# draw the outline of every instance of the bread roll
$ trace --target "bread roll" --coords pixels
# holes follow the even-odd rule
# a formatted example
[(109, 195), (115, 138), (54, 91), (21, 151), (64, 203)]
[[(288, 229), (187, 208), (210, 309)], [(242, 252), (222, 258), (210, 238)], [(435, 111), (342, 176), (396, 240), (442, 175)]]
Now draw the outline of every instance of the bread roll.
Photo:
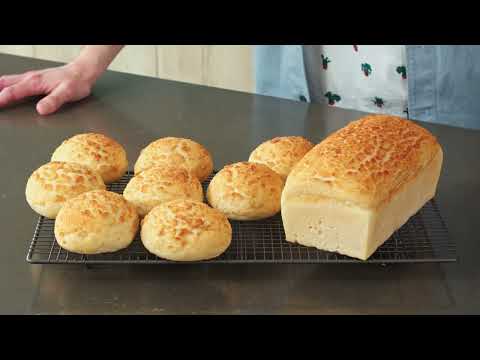
[(60, 209), (66, 201), (82, 193), (93, 190), (104, 190), (106, 187), (100, 175), (96, 172), (85, 166), (80, 164), (60, 162), (51, 162), (41, 166), (32, 173), (27, 182), (25, 194), (27, 202), (34, 211), (41, 215), (51, 219), (55, 219)]
[(415, 123), (398, 117), (383, 115), (373, 115), (364, 117), (335, 132), (313, 148), (294, 168), (288, 178), (282, 196), (282, 216), (287, 240), (308, 246), (339, 253), (363, 260), (367, 259), (399, 228), (413, 215), (421, 209), (435, 194), (442, 166), (443, 152), (435, 137), (425, 129)]
[(261, 163), (269, 167), (280, 175), (285, 180), (293, 167), (309, 151), (313, 148), (313, 144), (304, 138), (299, 136), (286, 136), (284, 137), (277, 137), (262, 143), (250, 154), (249, 162)]
[(142, 221), (141, 238), (144, 245), (148, 251), (162, 258), (175, 261), (198, 261), (212, 259), (222, 254), (229, 246), (231, 242), (232, 230), (229, 222), (223, 214), (203, 203), (187, 200), (174, 200), (155, 207)]
[(224, 213), (229, 219), (238, 220), (255, 220), (267, 218), (272, 216), (279, 212), (280, 208), (280, 204), (281, 194), (284, 183), (281, 177), (275, 172), (265, 165), (246, 162), (240, 162), (226, 166), (214, 176), (207, 190), (207, 199), (211, 206)]
[(136, 235), (139, 225), (139, 218), (134, 206), (130, 204), (119, 194), (103, 190), (96, 190), (81, 194), (67, 201), (58, 214), (55, 223), (54, 233), (59, 246), (69, 251), (82, 254), (94, 254), (114, 252), (129, 246)]
[(123, 147), (116, 141), (102, 134), (88, 133), (76, 135), (64, 141), (54, 152), (50, 161), (62, 161), (82, 164), (91, 168), (99, 173), (106, 184), (111, 183), (120, 179), (124, 175), (128, 168), (128, 163), (126, 153)]
[(124, 198), (135, 206), (139, 215), (143, 217), (156, 206), (169, 201), (179, 199), (190, 199), (196, 201), (203, 202), (203, 190), (200, 182), (195, 176), (185, 169), (172, 166), (167, 166), (163, 167), (153, 167), (146, 170), (137, 175), (130, 180), (125, 189), (123, 194)]
[(209, 152), (201, 145), (193, 140), (173, 137), (166, 137), (157, 140), (151, 143), (141, 151), (140, 155), (135, 164), (134, 169), (135, 175), (153, 166), (160, 166), (171, 165), (184, 168), (190, 171), (202, 182), (207, 179), (213, 170), (213, 161)]

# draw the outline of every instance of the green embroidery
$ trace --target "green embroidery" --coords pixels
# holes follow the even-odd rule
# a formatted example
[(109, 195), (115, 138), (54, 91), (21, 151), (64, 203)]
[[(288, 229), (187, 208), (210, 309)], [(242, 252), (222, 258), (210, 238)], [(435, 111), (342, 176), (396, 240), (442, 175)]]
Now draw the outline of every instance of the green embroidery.
[(323, 69), (325, 69), (325, 71), (328, 67), (328, 63), (332, 62), (331, 61), (328, 57), (324, 57), (323, 53), (322, 55), (321, 53), (322, 63)]
[(371, 65), (367, 63), (363, 63), (362, 65), (361, 63), (361, 69), (367, 77), (372, 73), (372, 69)]
[(402, 75), (402, 78), (405, 79), (407, 78), (406, 71), (406, 67), (404, 66), (398, 66), (396, 69), (397, 73)]
[(331, 105), (335, 105), (335, 103), (341, 101), (341, 97), (340, 96), (329, 91), (324, 96), (328, 98), (328, 104)]
[(373, 102), (377, 107), (382, 108), (384, 104), (384, 100), (382, 99), (383, 98), (375, 97), (373, 101)]

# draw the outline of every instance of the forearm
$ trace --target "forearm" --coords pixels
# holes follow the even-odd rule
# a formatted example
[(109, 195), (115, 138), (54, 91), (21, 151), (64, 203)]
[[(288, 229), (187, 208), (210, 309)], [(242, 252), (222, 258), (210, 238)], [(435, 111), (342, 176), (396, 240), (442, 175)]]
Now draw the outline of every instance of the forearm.
[(85, 45), (76, 59), (72, 61), (71, 65), (75, 67), (80, 68), (86, 78), (93, 83), (97, 80), (97, 79), (108, 67), (124, 46), (125, 45)]

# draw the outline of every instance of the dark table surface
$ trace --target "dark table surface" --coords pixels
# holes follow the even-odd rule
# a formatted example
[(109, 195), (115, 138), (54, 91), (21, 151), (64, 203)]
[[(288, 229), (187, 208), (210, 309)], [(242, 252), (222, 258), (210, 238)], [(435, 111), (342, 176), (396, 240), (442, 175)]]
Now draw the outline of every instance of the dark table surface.
[[(421, 123), (437, 136), (445, 151), (444, 166), (438, 190), (437, 200), (457, 248), (458, 262), (441, 264), (393, 264), (385, 267), (371, 264), (276, 265), (272, 264), (245, 265), (215, 264), (168, 266), (163, 265), (101, 266), (89, 269), (81, 265), (31, 265), (24, 260), (37, 218), (26, 203), (24, 193), (26, 181), (33, 170), (48, 161), (53, 150), (66, 138), (81, 132), (102, 132), (116, 139), (126, 147), (131, 168), (142, 147), (154, 139), (165, 136), (190, 137), (205, 145), (214, 155), (215, 166), (218, 170), (225, 164), (247, 159), (250, 151), (263, 140), (280, 135), (302, 135), (315, 142), (363, 114), (357, 112), (169, 81), (108, 71), (97, 84), (90, 98), (66, 107), (57, 114), (43, 118), (36, 113), (33, 99), (0, 111), (0, 162), (2, 169), (0, 180), (0, 314), (336, 314), (421, 314), (444, 313), (465, 314), (480, 313), (480, 238), (477, 229), (480, 218), (480, 131)], [(0, 54), (0, 75), (42, 68), (56, 63)]]

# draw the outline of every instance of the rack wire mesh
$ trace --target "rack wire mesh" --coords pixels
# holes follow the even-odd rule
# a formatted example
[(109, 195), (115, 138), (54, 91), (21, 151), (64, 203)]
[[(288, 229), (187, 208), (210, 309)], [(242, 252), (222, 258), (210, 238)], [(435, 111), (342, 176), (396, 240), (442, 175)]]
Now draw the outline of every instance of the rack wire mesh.
[[(434, 199), (429, 202), (402, 227), (398, 230), (367, 260), (363, 261), (339, 254), (291, 243), (286, 241), (280, 214), (268, 219), (255, 221), (230, 221), (232, 226), (232, 242), (228, 249), (220, 256), (214, 259), (200, 262), (217, 263), (378, 263), (427, 262), (456, 262), (456, 247), (449, 237), (447, 228)], [(127, 248), (113, 253), (93, 255), (76, 254), (65, 250), (57, 244), (54, 234), (54, 220), (40, 216), (27, 254), (27, 261), (36, 264), (180, 264), (184, 262), (174, 262), (160, 258), (148, 252), (144, 247), (138, 233), (132, 244)], [(107, 189), (121, 194), (133, 174), (129, 172), (117, 182), (109, 185)], [(202, 183), (205, 191), (212, 177)]]

